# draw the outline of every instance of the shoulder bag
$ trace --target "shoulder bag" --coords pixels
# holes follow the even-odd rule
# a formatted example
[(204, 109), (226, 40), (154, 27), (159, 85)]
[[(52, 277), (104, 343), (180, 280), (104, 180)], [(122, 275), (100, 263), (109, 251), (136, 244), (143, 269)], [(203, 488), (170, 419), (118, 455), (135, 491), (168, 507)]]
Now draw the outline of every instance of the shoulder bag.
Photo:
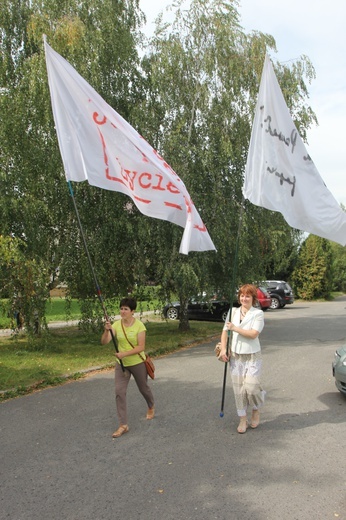
[[(155, 378), (155, 366), (152, 359), (151, 359), (149, 355), (144, 354), (145, 357), (143, 357), (142, 353), (137, 354), (139, 355), (144, 362), (144, 363), (146, 367), (147, 373), (150, 378), (153, 379)], [(121, 320), (121, 324), (123, 332), (127, 341), (131, 346), (132, 348), (136, 348), (134, 346), (128, 338), (122, 321)]]

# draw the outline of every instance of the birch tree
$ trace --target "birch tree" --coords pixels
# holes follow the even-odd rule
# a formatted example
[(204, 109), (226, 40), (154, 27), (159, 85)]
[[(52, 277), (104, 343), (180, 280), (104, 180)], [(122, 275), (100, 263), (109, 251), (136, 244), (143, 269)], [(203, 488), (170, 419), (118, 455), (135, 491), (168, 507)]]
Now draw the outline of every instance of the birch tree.
[[(25, 256), (43, 262), (52, 284), (58, 275), (70, 288), (73, 296), (94, 298), (95, 289), (67, 187), (52, 116), (43, 45), (43, 33), (54, 49), (67, 59), (90, 84), (122, 115), (130, 121), (138, 99), (144, 95), (139, 67), (138, 47), (143, 16), (138, 7), (138, 0), (118, 1), (34, 0), (26, 1), (4, 0), (0, 7), (0, 78), (1, 82), (0, 101), (1, 124), (0, 129), (0, 233), (5, 236), (19, 238), (25, 245)], [(134, 249), (131, 242), (142, 232), (137, 227), (137, 215), (123, 209), (127, 201), (119, 194), (103, 193), (89, 186), (79, 185), (75, 187), (75, 196), (93, 260), (100, 266), (100, 278), (105, 281), (106, 290), (119, 291), (131, 284), (136, 273), (131, 270), (140, 252), (140, 236)]]
[[(183, 180), (217, 248), (217, 252), (191, 254), (187, 259), (179, 257), (174, 246), (176, 231), (161, 227), (162, 235), (159, 252), (163, 271), (161, 275), (168, 288), (174, 288), (179, 295), (182, 307), (186, 306), (187, 299), (180, 278), (182, 272), (196, 275), (195, 293), (209, 287), (229, 295), (231, 278), (237, 283), (262, 279), (270, 275), (268, 255), (275, 251), (271, 258), (272, 269), (277, 269), (289, 247), (296, 248), (298, 232), (289, 228), (280, 215), (253, 206), (242, 199), (241, 191), (255, 105), (266, 51), (275, 54), (276, 46), (273, 36), (257, 32), (246, 34), (240, 25), (236, 1), (226, 2), (219, 0), (191, 0), (188, 9), (184, 9), (184, 1), (178, 1), (173, 24), (166, 24), (160, 15), (145, 64), (150, 82), (152, 112), (155, 116), (155, 126), (161, 130), (156, 135), (156, 144), (163, 156)], [(306, 103), (307, 89), (304, 76), (310, 81), (315, 73), (309, 60), (304, 57), (289, 67), (277, 63), (277, 73), (289, 106), (293, 106), (295, 122), (303, 134), (314, 121), (314, 114)], [(186, 314), (183, 310), (180, 327), (187, 328)], [(284, 247), (280, 247), (277, 234), (285, 235)]]

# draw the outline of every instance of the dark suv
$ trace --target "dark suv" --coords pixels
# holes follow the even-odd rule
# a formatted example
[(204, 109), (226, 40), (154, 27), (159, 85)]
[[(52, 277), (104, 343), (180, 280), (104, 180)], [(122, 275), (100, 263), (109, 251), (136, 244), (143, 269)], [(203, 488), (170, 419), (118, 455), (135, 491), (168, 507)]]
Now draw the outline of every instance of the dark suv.
[(294, 304), (294, 297), (293, 292), (291, 287), (288, 283), (284, 281), (271, 280), (267, 280), (262, 284), (266, 287), (267, 291), (270, 295), (271, 299), (271, 303), (270, 308), (273, 309), (283, 308), (286, 304)]

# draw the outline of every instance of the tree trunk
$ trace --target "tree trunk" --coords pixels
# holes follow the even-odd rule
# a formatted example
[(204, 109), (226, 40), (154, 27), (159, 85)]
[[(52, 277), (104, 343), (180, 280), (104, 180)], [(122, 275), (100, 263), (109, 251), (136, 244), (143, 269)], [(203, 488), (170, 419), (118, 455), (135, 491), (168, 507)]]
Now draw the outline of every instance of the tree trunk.
[(179, 330), (180, 332), (184, 332), (190, 330), (190, 326), (188, 316), (188, 309), (187, 311), (188, 305), (188, 300), (183, 300), (185, 301), (180, 301), (180, 315)]

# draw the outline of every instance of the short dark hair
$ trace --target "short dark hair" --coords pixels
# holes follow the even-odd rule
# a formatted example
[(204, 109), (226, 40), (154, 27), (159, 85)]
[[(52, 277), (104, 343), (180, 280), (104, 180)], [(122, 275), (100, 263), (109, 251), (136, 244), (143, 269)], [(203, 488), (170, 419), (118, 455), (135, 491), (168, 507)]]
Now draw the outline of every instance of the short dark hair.
[(133, 311), (136, 309), (137, 305), (137, 303), (135, 299), (134, 298), (126, 297), (120, 301), (120, 307), (124, 306), (128, 307)]

